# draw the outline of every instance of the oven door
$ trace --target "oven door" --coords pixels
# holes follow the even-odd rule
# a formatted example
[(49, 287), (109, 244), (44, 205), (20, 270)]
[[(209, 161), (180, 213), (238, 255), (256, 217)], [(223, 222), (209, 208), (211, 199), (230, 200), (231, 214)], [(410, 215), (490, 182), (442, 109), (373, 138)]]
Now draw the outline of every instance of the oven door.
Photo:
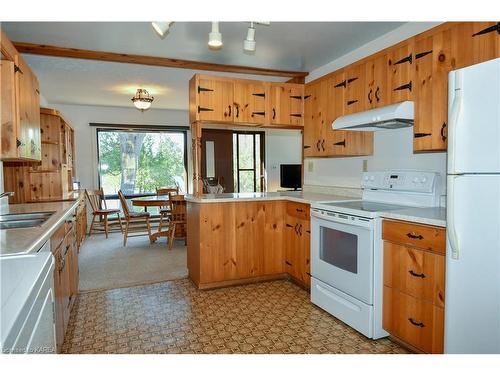
[(313, 277), (349, 295), (370, 305), (373, 305), (373, 272), (374, 220), (352, 216), (315, 210), (311, 210), (311, 273)]

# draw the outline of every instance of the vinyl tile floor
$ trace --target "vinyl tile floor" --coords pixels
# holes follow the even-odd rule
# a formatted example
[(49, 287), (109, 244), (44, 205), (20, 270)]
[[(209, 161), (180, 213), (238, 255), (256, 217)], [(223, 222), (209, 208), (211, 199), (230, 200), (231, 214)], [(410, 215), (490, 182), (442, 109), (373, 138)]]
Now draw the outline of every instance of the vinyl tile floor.
[(62, 353), (289, 353), (408, 353), (405, 349), (387, 339), (370, 340), (317, 307), (310, 303), (308, 293), (291, 282), (283, 280), (205, 291), (200, 291), (187, 279), (117, 289), (80, 293), (72, 311), (65, 340), (62, 349)]

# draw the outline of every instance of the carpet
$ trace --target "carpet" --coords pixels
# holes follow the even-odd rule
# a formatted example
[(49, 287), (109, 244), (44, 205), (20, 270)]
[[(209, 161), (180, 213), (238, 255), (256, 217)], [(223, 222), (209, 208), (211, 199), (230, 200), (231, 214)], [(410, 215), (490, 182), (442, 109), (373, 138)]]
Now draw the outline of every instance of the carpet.
[(107, 240), (104, 234), (95, 234), (86, 238), (79, 253), (80, 291), (111, 289), (178, 279), (187, 277), (187, 253), (183, 240), (174, 242), (173, 250), (168, 250), (165, 238), (161, 238), (155, 244), (150, 244), (149, 239), (145, 236), (128, 238), (127, 247), (123, 247), (123, 236), (119, 233), (112, 233)]

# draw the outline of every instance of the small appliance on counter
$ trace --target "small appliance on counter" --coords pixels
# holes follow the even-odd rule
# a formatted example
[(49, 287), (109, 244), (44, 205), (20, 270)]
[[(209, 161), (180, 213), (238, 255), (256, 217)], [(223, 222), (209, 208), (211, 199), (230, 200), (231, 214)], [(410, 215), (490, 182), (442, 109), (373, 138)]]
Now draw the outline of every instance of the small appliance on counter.
[(418, 171), (383, 171), (379, 172), (364, 172), (362, 176), (362, 199), (343, 202), (320, 203), (311, 205), (311, 301), (369, 338), (377, 339), (389, 335), (382, 327), (383, 253), (381, 234), (381, 222), (380, 213), (414, 207), (433, 207), (439, 205), (439, 174), (434, 172)]

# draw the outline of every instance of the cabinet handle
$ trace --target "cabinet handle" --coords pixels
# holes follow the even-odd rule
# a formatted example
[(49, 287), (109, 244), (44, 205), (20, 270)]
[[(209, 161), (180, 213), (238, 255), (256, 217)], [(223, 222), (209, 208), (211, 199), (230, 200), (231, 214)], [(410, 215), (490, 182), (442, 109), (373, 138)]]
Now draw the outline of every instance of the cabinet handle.
[(397, 65), (402, 64), (408, 62), (411, 64), (412, 62), (412, 54), (410, 53), (409, 55), (394, 63), (394, 65)]
[(417, 277), (424, 279), (426, 277), (425, 274), (421, 273), (420, 274), (416, 273), (412, 270), (409, 271), (409, 272), (412, 276)]
[(310, 230), (306, 230), (306, 233), (310, 234), (311, 233)]
[(394, 91), (399, 91), (408, 89), (411, 93), (412, 89), (412, 82), (410, 81), (409, 83), (402, 85), (394, 89)]
[(427, 51), (415, 54), (415, 58), (416, 60), (421, 58), (427, 55), (432, 53), (434, 51), (432, 50), (428, 51)]
[(357, 100), (351, 100), (347, 101), (347, 104), (348, 106), (353, 104), (359, 101)]
[(321, 140), (318, 140), (316, 146), (317, 150), (320, 151), (320, 144)]
[(412, 239), (416, 239), (421, 240), (425, 238), (421, 235), (414, 232), (409, 232), (408, 234), (407, 232), (407, 237), (411, 238)]
[(325, 151), (325, 145), (324, 147), (325, 142), (324, 138), (321, 143), (322, 150)]
[(228, 117), (230, 117), (231, 116), (232, 108), (230, 104), (228, 107)]
[(287, 265), (292, 266), (292, 263), (288, 262), (290, 261), (285, 261), (285, 262)]
[(447, 138), (447, 137), (445, 133), (447, 125), (446, 122), (443, 122), (440, 133), (442, 141), (445, 142)]
[(298, 233), (301, 237), (302, 235), (302, 224), (299, 224), (298, 229)]
[(260, 116), (265, 116), (265, 112), (264, 111), (260, 112), (261, 111), (255, 111), (257, 112), (252, 112), (252, 116), (251, 114), (252, 117), (259, 115)]
[(298, 212), (302, 212), (305, 210), (297, 208), (296, 207), (296, 211)]
[(273, 121), (276, 117), (276, 111), (274, 107), (272, 110), (273, 115), (272, 116)]
[(239, 116), (239, 105), (236, 104), (235, 106), (236, 110), (236, 118), (240, 117)]
[(500, 22), (499, 22), (495, 25), (493, 25), (482, 30), (472, 35), (474, 37), (476, 36), (485, 34), (496, 31), (499, 35), (500, 33)]
[(377, 88), (375, 92), (375, 97), (378, 103), (380, 101), (380, 97), (379, 95), (380, 89), (377, 85)]
[(336, 146), (341, 146), (346, 147), (346, 143), (345, 138), (343, 141), (337, 142), (332, 145)]
[(421, 322), (416, 322), (414, 319), (410, 317), (409, 319), (408, 317), (408, 319), (410, 323), (421, 328), (423, 328), (426, 326)]
[(372, 94), (373, 90), (371, 88), (368, 94), (368, 100), (371, 105), (372, 102)]
[(300, 224), (297, 223), (294, 228), (296, 234), (298, 235), (298, 225)]

